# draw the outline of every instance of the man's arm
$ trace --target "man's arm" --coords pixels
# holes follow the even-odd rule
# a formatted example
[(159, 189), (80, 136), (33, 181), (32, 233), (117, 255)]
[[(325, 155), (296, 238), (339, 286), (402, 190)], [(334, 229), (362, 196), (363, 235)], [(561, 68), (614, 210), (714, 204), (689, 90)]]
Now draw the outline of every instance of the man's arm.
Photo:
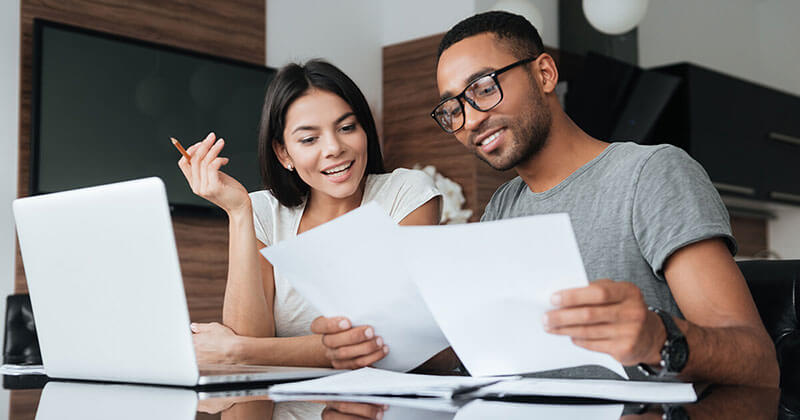
[[(686, 381), (778, 387), (779, 373), (774, 346), (761, 321), (745, 281), (724, 243), (717, 238), (691, 244), (675, 252), (666, 262), (664, 273), (673, 296), (686, 319), (674, 319), (686, 337), (689, 347), (689, 359), (679, 378)], [(547, 313), (544, 322), (548, 332), (572, 337), (574, 343), (588, 349), (608, 353), (626, 366), (644, 363), (655, 365), (660, 361), (660, 351), (666, 338), (665, 329), (658, 315), (648, 310), (640, 291), (633, 283), (599, 280), (587, 287), (562, 291), (553, 295), (553, 304), (559, 308)]]

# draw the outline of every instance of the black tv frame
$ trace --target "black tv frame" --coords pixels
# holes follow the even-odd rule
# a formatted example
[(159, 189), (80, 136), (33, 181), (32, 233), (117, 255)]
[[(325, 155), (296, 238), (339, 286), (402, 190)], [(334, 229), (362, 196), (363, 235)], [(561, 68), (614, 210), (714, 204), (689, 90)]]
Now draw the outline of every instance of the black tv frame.
[[(39, 128), (41, 92), (41, 73), (42, 31), (45, 27), (55, 28), (109, 40), (126, 42), (148, 48), (156, 49), (168, 52), (185, 54), (194, 57), (213, 60), (222, 63), (251, 68), (255, 70), (276, 70), (267, 66), (261, 66), (248, 62), (177, 47), (142, 40), (125, 36), (52, 21), (45, 19), (35, 18), (33, 22), (33, 40), (30, 121), (31, 128), (29, 141), (30, 153), (30, 168), (28, 190), (28, 195), (33, 196), (51, 193), (54, 191), (42, 191), (38, 188), (39, 156)], [(223, 211), (211, 203), (207, 206), (168, 203), (172, 213), (193, 214), (224, 215)]]

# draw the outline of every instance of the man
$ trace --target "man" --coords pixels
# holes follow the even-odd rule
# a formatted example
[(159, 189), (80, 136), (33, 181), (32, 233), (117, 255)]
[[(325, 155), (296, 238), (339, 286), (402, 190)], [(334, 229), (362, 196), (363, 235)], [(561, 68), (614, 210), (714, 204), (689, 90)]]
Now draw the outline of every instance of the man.
[[(555, 308), (542, 321), (547, 332), (569, 336), (576, 345), (609, 354), (626, 366), (638, 366), (652, 376), (673, 376), (687, 381), (777, 386), (779, 375), (774, 347), (762, 324), (746, 284), (732, 257), (736, 247), (726, 210), (704, 170), (684, 152), (672, 146), (642, 146), (632, 143), (607, 143), (591, 137), (574, 124), (563, 111), (554, 92), (559, 74), (552, 57), (546, 53), (536, 29), (523, 17), (503, 12), (488, 12), (465, 19), (450, 30), (440, 43), (437, 78), (441, 99), (432, 114), (437, 123), (482, 160), (497, 170), (515, 169), (520, 176), (498, 188), (487, 207), (481, 221), (557, 212), (569, 212), (589, 279), (596, 279), (587, 287), (560, 291), (550, 298)], [(339, 318), (319, 318), (313, 327), (343, 366), (356, 367), (375, 356), (361, 327), (341, 331)]]

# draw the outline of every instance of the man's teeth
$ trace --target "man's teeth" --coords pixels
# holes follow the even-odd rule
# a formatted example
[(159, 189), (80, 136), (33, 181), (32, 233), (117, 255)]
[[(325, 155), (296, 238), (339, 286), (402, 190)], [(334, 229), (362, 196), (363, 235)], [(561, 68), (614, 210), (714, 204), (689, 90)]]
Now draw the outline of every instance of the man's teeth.
[(489, 144), (498, 138), (502, 130), (496, 132), (482, 141), (479, 145), (480, 146), (484, 146)]
[(331, 175), (329, 174), (334, 174), (340, 172), (342, 172), (347, 169), (352, 165), (352, 162), (348, 162), (350, 163), (343, 164), (331, 169), (323, 171), (326, 174)]

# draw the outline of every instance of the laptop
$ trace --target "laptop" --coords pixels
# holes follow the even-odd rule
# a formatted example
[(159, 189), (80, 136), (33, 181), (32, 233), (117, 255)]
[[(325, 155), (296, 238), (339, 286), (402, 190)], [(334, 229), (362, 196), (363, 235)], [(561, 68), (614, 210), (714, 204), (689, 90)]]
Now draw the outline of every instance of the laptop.
[(286, 381), (324, 376), (339, 372), (335, 369), (228, 365), (197, 366), (187, 305), (164, 183), (158, 177), (137, 180), (18, 199), (12, 203), (18, 236), (45, 372), (51, 378), (91, 380), (169, 385), (190, 387), (233, 383)]

